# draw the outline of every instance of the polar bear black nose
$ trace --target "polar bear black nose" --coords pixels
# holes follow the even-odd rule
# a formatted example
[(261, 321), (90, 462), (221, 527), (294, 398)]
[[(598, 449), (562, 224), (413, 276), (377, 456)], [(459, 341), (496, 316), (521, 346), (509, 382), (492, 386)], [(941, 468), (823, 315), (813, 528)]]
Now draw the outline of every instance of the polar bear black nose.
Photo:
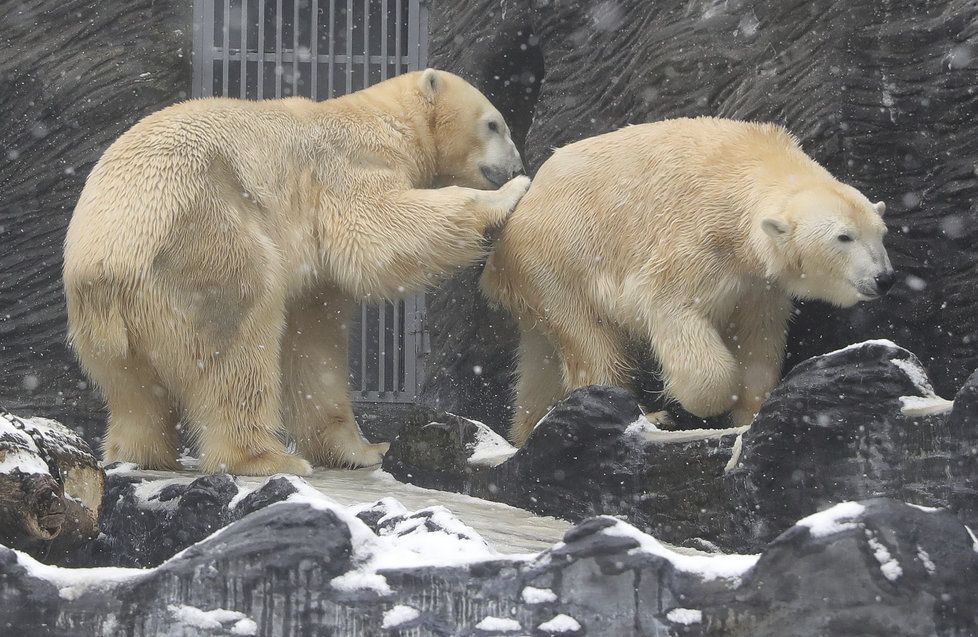
[(875, 277), (875, 281), (879, 294), (886, 294), (893, 286), (896, 280), (896, 273), (892, 270), (888, 270)]

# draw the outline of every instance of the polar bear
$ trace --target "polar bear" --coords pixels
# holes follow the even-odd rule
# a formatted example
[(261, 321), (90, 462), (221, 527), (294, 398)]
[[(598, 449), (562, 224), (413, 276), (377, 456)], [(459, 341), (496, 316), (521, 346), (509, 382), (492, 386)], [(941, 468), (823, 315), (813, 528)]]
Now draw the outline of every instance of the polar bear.
[[(189, 425), (200, 446), (202, 471), (248, 474), (309, 473), (311, 464), (354, 466), (378, 463), (387, 446), (365, 442), (354, 419), (349, 395), (346, 324), (358, 299), (392, 299), (419, 291), (438, 277), (483, 256), (483, 231), (504, 221), (530, 184), (503, 117), (478, 90), (453, 74), (429, 69), (400, 76), (355, 93), (320, 103), (301, 98), (255, 102), (231, 99), (190, 100), (146, 117), (111, 145), (89, 175), (66, 234), (63, 271), (68, 313), (69, 338), (85, 371), (102, 392), (110, 412), (103, 450), (106, 461), (131, 461), (147, 468), (176, 468), (179, 419)], [(287, 453), (279, 435), (290, 432), (303, 459)], [(435, 182), (455, 185), (427, 190)]]
[(703, 418), (731, 411), (735, 424), (748, 425), (780, 376), (792, 299), (820, 299), (842, 307), (882, 295), (892, 284), (895, 276), (884, 247), (883, 203), (871, 204), (860, 192), (834, 179), (825, 169), (802, 152), (796, 139), (780, 126), (699, 117), (632, 126), (565, 146), (541, 166), (532, 186), (503, 228), (480, 281), (485, 294), (517, 317), (520, 331), (512, 441), (521, 445), (550, 405), (574, 388), (591, 384), (624, 384), (628, 374), (622, 342), (647, 341), (660, 365), (665, 395)]

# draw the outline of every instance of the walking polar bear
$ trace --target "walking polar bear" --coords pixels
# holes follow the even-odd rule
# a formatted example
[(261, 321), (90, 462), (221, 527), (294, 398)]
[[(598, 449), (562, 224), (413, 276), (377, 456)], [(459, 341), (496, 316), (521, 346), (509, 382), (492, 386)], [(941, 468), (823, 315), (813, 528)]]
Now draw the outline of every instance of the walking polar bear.
[(665, 394), (699, 417), (713, 416), (731, 410), (734, 423), (748, 425), (779, 378), (793, 298), (814, 298), (845, 307), (881, 295), (894, 283), (894, 273), (883, 245), (883, 203), (872, 204), (855, 189), (840, 183), (801, 150), (795, 138), (779, 126), (700, 117), (633, 126), (571, 144), (557, 151), (540, 169), (530, 189), (504, 227), (480, 281), (485, 294), (518, 318), (520, 334), (512, 441), (521, 445), (551, 404), (576, 387), (592, 384), (624, 384), (628, 375), (622, 341), (639, 338), (649, 343), (661, 367)]
[[(202, 470), (248, 474), (309, 473), (311, 464), (362, 465), (378, 463), (387, 447), (365, 442), (355, 422), (349, 397), (346, 323), (357, 299), (391, 299), (421, 290), (436, 277), (480, 258), (484, 231), (503, 222), (530, 184), (503, 118), (479, 91), (451, 73), (428, 70), (407, 74), (350, 95), (318, 103), (301, 98), (256, 102), (227, 99), (194, 100), (167, 108), (142, 120), (112, 145), (91, 172), (70, 223), (65, 244), (64, 277), (70, 340), (85, 371), (100, 389), (111, 410), (103, 448), (106, 461), (131, 461), (148, 468), (176, 468), (180, 417), (200, 442)], [(301, 458), (288, 454), (280, 438), (284, 428), (294, 436)], [(424, 190), (435, 182), (456, 185)]]

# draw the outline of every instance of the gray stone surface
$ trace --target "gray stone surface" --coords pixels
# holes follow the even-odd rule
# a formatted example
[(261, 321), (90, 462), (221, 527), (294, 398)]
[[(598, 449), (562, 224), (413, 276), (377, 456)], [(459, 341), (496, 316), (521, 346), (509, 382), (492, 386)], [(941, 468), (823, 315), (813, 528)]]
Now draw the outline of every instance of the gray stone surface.
[(978, 558), (972, 534), (950, 512), (921, 510), (889, 499), (843, 504), (800, 521), (765, 547), (760, 556), (682, 555), (613, 517), (590, 518), (567, 532), (563, 542), (533, 557), (476, 554), (470, 559), (448, 566), (433, 552), (409, 567), (369, 568), (378, 547), (404, 547), (429, 534), (443, 551), (479, 539), (470, 532), (453, 534), (457, 521), (443, 517), (431, 525), (403, 524), (437, 517), (400, 514), (400, 522), (372, 527), (323, 501), (287, 502), (259, 509), (155, 568), (147, 570), (91, 569), (79, 572), (41, 566), (23, 554), (0, 548), (0, 631), (41, 636), (154, 634), (365, 635), (398, 634), (399, 629), (421, 636), (503, 634), (478, 628), (509, 620), (515, 634), (545, 635), (557, 617), (577, 635), (718, 635), (766, 637), (833, 635), (944, 636), (974, 635), (976, 628)]

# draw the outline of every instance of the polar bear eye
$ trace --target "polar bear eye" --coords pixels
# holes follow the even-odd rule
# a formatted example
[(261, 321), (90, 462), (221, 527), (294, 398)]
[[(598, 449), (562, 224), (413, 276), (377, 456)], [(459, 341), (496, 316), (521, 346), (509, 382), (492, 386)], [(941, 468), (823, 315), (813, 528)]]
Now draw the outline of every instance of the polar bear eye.
[(853, 241), (853, 238), (848, 234), (844, 233), (837, 236), (838, 241), (845, 243), (847, 243)]
[(489, 130), (494, 133), (498, 132), (499, 128), (497, 123), (494, 121), (490, 121), (487, 125)]

